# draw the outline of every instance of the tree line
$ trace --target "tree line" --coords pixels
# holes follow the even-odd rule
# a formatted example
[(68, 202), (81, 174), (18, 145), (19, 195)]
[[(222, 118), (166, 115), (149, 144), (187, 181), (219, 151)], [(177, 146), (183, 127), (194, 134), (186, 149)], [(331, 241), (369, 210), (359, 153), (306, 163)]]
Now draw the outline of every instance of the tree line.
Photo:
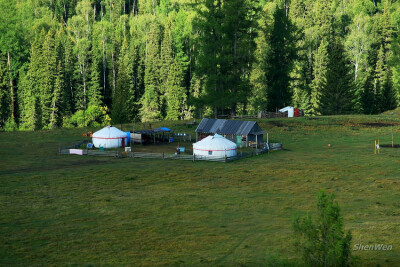
[(373, 114), (396, 108), (399, 101), (400, 67), (399, 60), (400, 50), (398, 32), (400, 21), (400, 5), (399, 1), (383, 0), (204, 0), (0, 0), (0, 128), (8, 130), (48, 129), (57, 127), (94, 126), (112, 122), (119, 123), (136, 121), (175, 120), (206, 116), (254, 114), (260, 111), (273, 111), (291, 104), (304, 110), (309, 115), (324, 115), (358, 113)]

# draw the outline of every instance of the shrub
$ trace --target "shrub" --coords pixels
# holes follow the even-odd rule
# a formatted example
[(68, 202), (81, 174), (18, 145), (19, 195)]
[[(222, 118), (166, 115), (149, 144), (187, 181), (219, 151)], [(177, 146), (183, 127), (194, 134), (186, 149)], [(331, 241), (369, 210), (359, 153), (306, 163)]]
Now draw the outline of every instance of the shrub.
[(111, 120), (108, 114), (109, 112), (107, 107), (94, 106), (90, 106), (85, 110), (80, 110), (76, 112), (70, 118), (64, 117), (63, 122), (63, 126), (68, 128), (77, 127), (88, 127), (86, 126), (96, 127), (110, 124)]
[(317, 201), (317, 215), (315, 219), (308, 215), (301, 217), (295, 217), (293, 223), (293, 227), (297, 237), (297, 246), (302, 249), (304, 263), (308, 266), (351, 266), (353, 262), (351, 254), (350, 244), (352, 237), (350, 232), (344, 233), (343, 226), (343, 221), (340, 215), (340, 211), (338, 203), (334, 201), (334, 195), (327, 195), (323, 190), (318, 194)]

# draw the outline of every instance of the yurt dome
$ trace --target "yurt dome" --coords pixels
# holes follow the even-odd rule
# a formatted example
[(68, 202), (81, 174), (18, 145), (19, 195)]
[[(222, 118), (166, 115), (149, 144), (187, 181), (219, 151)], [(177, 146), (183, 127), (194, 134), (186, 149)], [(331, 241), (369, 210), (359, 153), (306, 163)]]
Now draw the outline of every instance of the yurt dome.
[(205, 138), (200, 141), (193, 144), (193, 153), (194, 155), (210, 157), (216, 158), (237, 156), (237, 145), (233, 142), (227, 139), (220, 135), (216, 134), (213, 136), (209, 136)]
[(124, 147), (126, 144), (127, 137), (127, 133), (122, 131), (115, 127), (109, 126), (107, 126), (102, 129), (94, 133), (93, 132), (92, 139), (93, 145), (98, 148), (100, 147), (109, 148), (113, 148)]

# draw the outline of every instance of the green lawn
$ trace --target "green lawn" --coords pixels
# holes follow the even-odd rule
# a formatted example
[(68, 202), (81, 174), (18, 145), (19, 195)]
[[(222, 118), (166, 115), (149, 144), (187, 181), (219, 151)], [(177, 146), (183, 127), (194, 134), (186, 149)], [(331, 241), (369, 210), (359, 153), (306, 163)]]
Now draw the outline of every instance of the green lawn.
[[(315, 210), (316, 194), (321, 189), (335, 193), (342, 210), (345, 226), (353, 232), (353, 244), (385, 244), (394, 246), (392, 251), (354, 251), (362, 266), (392, 266), (400, 264), (400, 190), (399, 167), (400, 149), (384, 148), (378, 156), (373, 154), (374, 139), (379, 138), (382, 143), (391, 143), (391, 133), (394, 133), (395, 143), (400, 143), (400, 117), (384, 115), (379, 116), (353, 116), (259, 120), (261, 127), (270, 132), (270, 142), (283, 142), (285, 150), (227, 163), (139, 159), (123, 159), (67, 155), (61, 156), (57, 154), (59, 143), (80, 140), (83, 132), (97, 129), (61, 129), (50, 131), (0, 133), (0, 265), (77, 265), (204, 266), (259, 266), (265, 264), (267, 255), (277, 255), (295, 262), (300, 256), (294, 244), (291, 220), (293, 215)], [(166, 126), (182, 132), (194, 133), (194, 128), (187, 129), (182, 122), (162, 122), (152, 126)], [(131, 126), (125, 124), (124, 129), (128, 130)]]

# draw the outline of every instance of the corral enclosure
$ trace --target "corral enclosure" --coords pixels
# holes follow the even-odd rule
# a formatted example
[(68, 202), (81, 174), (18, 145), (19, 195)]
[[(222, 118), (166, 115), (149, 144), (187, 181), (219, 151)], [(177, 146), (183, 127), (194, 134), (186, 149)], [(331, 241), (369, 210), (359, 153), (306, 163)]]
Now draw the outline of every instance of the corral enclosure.
[[(284, 143), (286, 150), (262, 155), (225, 164), (210, 162), (170, 161), (143, 159), (138, 160), (75, 156), (57, 156), (58, 142), (72, 142), (85, 131), (94, 129), (66, 129), (32, 132), (0, 133), (0, 200), (2, 204), (0, 216), (0, 265), (88, 265), (138, 265), (151, 266), (164, 265), (207, 266), (211, 265), (228, 266), (237, 265), (258, 266), (266, 263), (267, 254), (297, 262), (299, 248), (294, 247), (291, 221), (293, 214), (315, 211), (315, 194), (321, 189), (335, 193), (343, 214), (345, 228), (353, 232), (353, 244), (384, 244), (393, 246), (393, 251), (354, 251), (362, 266), (393, 266), (400, 262), (399, 218), (400, 212), (399, 149), (383, 148), (378, 156), (373, 154), (374, 138), (389, 144), (394, 133), (395, 144), (400, 142), (400, 119), (395, 116), (344, 116), (332, 117), (258, 120), (261, 127), (269, 132), (271, 141)], [(195, 131), (177, 122), (164, 122), (160, 124), (183, 131)]]

